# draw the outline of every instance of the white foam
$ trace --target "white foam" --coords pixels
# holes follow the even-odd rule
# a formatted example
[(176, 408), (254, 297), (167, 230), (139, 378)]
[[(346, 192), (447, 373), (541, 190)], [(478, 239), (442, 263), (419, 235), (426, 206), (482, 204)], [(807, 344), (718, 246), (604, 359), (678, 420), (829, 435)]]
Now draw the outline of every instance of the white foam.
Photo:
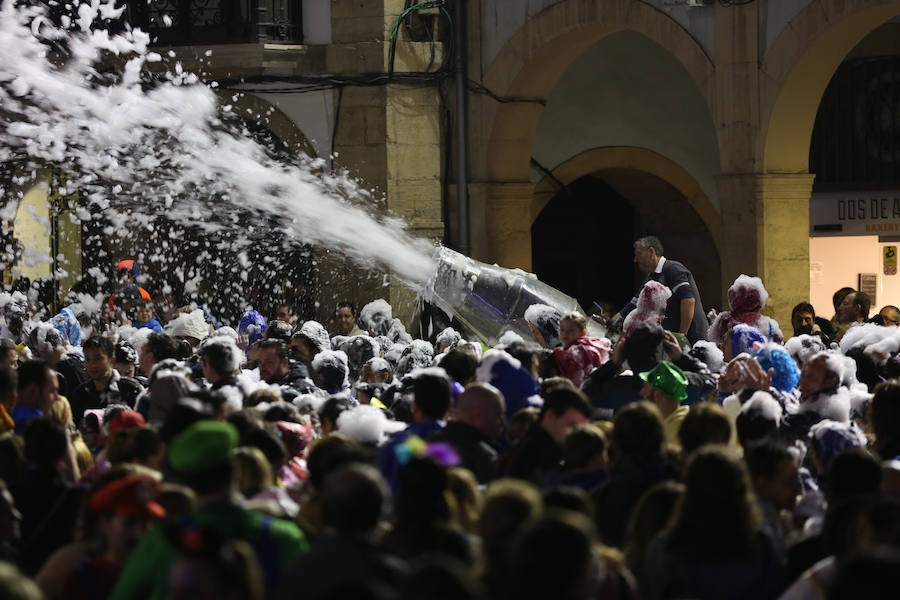
[[(195, 264), (172, 268), (174, 244), (149, 249), (145, 262), (167, 268), (183, 282), (186, 295), (199, 295), (206, 274), (236, 273), (233, 288), (240, 294), (248, 270), (240, 264), (222, 264), (223, 249), (240, 255), (258, 246), (258, 236), (246, 236), (248, 228), (272, 222), (287, 246), (298, 240), (336, 250), (366, 266), (386, 267), (401, 280), (421, 286), (434, 270), (432, 243), (409, 235), (402, 220), (384, 214), (379, 200), (344, 173), (321, 173), (325, 161), (303, 157), (295, 165), (273, 159), (267, 149), (254, 140), (233, 111), (221, 110), (215, 92), (177, 63), (154, 84), (145, 88), (143, 78), (148, 63), (160, 62), (159, 55), (149, 50), (150, 36), (136, 29), (126, 28), (115, 36), (105, 31), (102, 19), (121, 10), (110, 0), (96, 0), (78, 5), (78, 17), (70, 32), (56, 29), (37, 6), (17, 7), (13, 0), (4, 0), (0, 12), (0, 108), (4, 115), (4, 127), (0, 129), (0, 162), (30, 160), (30, 165), (53, 164), (65, 167), (69, 188), (81, 190), (84, 203), (77, 219), (104, 217), (110, 221), (109, 232), (139, 243), (142, 235), (158, 231), (160, 217), (206, 232)], [(112, 77), (97, 74), (103, 53), (118, 56), (124, 66)], [(46, 41), (64, 39), (69, 52), (63, 65), (54, 65)], [(258, 222), (228, 220), (238, 207), (259, 216)], [(49, 248), (39, 248), (40, 256), (28, 256), (31, 262), (49, 259)]]

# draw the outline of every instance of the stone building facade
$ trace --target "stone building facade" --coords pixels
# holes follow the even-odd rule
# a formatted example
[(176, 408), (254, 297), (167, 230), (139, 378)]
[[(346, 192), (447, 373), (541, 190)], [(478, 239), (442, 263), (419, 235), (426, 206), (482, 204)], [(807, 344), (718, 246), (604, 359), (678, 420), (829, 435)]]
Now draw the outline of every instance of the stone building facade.
[[(900, 46), (893, 21), (900, 13), (900, 0), (757, 0), (744, 5), (680, 0), (465, 0), (468, 78), (467, 145), (469, 244), (474, 259), (534, 271), (574, 296), (615, 304), (636, 282), (630, 266), (630, 241), (636, 235), (657, 233), (672, 255), (693, 268), (708, 306), (722, 306), (724, 289), (740, 272), (762, 277), (772, 297), (767, 310), (785, 323), (794, 304), (809, 297), (809, 202), (816, 176), (810, 172), (810, 146), (819, 105), (835, 71), (873, 35), (894, 54)], [(386, 208), (406, 221), (413, 233), (457, 247), (463, 245), (458, 220), (456, 111), (452, 73), (455, 0), (407, 13), (401, 27), (397, 19), (417, 3), (406, 0), (302, 0), (302, 39), (262, 39), (252, 43), (174, 46), (176, 59), (223, 83), (223, 95), (240, 90), (239, 106), (268, 116), (260, 123), (292, 148), (316, 155), (347, 169), (385, 198)], [(320, 259), (320, 283), (330, 291), (322, 306), (341, 296), (367, 302), (372, 292), (358, 282), (381, 280), (325, 253)], [(562, 277), (543, 256), (550, 248), (557, 261), (580, 260), (578, 272)], [(408, 307), (411, 294), (401, 285), (390, 286), (391, 301)], [(339, 79), (339, 85), (310, 87), (310, 77)], [(576, 291), (580, 279), (600, 282)], [(619, 291), (604, 295), (614, 279)], [(392, 79), (371, 78), (393, 72)]]

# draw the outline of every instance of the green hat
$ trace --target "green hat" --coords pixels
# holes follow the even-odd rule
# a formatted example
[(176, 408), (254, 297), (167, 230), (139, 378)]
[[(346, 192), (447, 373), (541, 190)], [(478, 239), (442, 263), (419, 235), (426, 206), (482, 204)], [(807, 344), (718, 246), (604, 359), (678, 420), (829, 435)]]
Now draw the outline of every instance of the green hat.
[(169, 462), (172, 468), (178, 472), (201, 470), (220, 465), (229, 459), (231, 450), (238, 446), (239, 436), (237, 430), (230, 423), (206, 419), (195, 423), (174, 438), (171, 443), (169, 450)]
[(684, 373), (679, 367), (668, 361), (662, 361), (655, 367), (651, 371), (640, 373), (640, 377), (645, 381), (668, 397), (680, 401), (685, 400), (688, 396), (687, 391), (688, 381)]

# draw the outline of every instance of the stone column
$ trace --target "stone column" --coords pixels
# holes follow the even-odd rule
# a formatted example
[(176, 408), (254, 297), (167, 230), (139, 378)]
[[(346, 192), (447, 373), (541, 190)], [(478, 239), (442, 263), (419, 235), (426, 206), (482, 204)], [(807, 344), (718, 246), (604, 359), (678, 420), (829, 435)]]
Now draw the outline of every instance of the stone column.
[(503, 267), (510, 268), (519, 268), (531, 272), (532, 264), (532, 244), (531, 233), (534, 184), (527, 182), (496, 182), (477, 186), (484, 188), (473, 194), (474, 197), (483, 197), (487, 240), (487, 254), (482, 260), (494, 262)]
[(770, 297), (764, 312), (779, 321), (783, 330), (790, 327), (790, 310), (799, 302), (809, 300), (809, 206), (814, 176), (808, 173), (788, 173), (784, 174), (736, 174), (720, 176), (718, 180), (719, 197), (722, 204), (722, 242), (721, 246), (723, 297), (723, 307), (727, 305), (726, 290), (740, 273), (761, 277)]
[[(442, 241), (444, 236), (442, 173), (443, 157), (441, 119), (441, 100), (437, 83), (415, 82), (360, 87), (346, 86), (343, 92), (335, 92), (335, 106), (340, 108), (334, 143), (336, 153), (335, 165), (346, 168), (374, 192), (376, 199), (383, 194), (386, 211), (408, 223), (410, 234), (434, 241)], [(364, 76), (373, 73), (386, 73), (390, 68), (390, 35), (404, 6), (403, 0), (334, 0), (332, 7), (333, 44), (327, 48), (327, 71), (340, 75)], [(333, 284), (344, 289), (361, 303), (382, 296), (392, 304), (395, 316), (406, 322), (411, 317), (416, 291), (394, 280), (383, 287), (381, 273), (361, 273), (362, 279), (355, 274), (347, 273)], [(407, 39), (405, 28), (399, 27), (393, 65), (393, 73), (423, 72), (427, 69), (436, 70), (443, 61), (444, 49), (441, 43), (435, 43), (433, 60), (431, 42), (415, 42)], [(343, 271), (354, 270), (345, 263)]]
[(765, 311), (776, 318), (784, 329), (790, 329), (791, 310), (798, 302), (808, 302), (810, 291), (809, 264), (809, 204), (815, 175), (806, 173), (792, 174), (768, 174), (759, 176), (756, 188), (757, 251), (760, 274), (771, 297)]

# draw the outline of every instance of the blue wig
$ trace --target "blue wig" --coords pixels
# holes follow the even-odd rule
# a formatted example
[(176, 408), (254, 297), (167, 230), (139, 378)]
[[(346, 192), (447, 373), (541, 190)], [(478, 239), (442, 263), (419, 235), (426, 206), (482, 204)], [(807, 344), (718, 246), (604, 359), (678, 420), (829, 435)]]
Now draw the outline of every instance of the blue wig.
[(797, 364), (783, 347), (774, 343), (769, 343), (753, 355), (764, 371), (774, 370), (771, 383), (773, 387), (783, 392), (793, 392), (798, 384), (801, 374)]

